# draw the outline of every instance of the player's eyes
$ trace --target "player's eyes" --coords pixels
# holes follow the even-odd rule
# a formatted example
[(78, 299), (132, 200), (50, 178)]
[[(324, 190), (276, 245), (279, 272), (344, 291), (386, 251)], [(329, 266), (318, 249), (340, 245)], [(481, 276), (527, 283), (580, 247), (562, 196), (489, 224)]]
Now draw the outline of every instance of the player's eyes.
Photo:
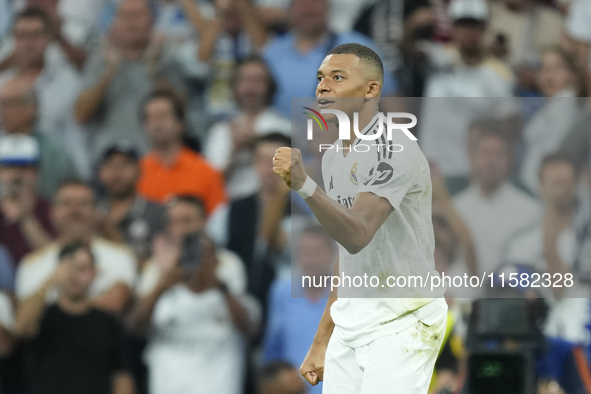
[(323, 79), (323, 77), (319, 77), (321, 76), (317, 77), (318, 82), (321, 82)]
[(334, 80), (338, 81), (343, 79), (344, 78), (340, 75), (336, 75), (334, 78)]

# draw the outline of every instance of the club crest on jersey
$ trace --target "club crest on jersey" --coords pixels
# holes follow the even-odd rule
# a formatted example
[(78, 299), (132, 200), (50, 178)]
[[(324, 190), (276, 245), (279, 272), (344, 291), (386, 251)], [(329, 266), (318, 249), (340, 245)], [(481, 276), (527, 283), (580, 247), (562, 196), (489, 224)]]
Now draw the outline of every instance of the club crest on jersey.
[(354, 162), (353, 166), (350, 173), (350, 178), (351, 182), (355, 185), (358, 185), (358, 179), (356, 175), (358, 162)]
[(384, 162), (380, 162), (378, 165), (371, 169), (366, 180), (365, 179), (364, 185), (373, 185), (375, 186), (384, 184), (388, 182), (392, 178), (393, 174), (393, 168), (388, 164)]

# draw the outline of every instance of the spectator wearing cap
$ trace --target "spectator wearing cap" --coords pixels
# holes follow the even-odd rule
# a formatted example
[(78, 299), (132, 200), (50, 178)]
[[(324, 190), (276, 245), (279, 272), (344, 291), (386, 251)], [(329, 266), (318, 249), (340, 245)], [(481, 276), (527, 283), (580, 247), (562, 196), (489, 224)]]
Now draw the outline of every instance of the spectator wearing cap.
[[(263, 55), (277, 83), (277, 92), (273, 105), (282, 115), (289, 118), (291, 114), (291, 97), (314, 97), (317, 83), (316, 79), (310, 76), (316, 75), (318, 66), (329, 51), (340, 44), (349, 43), (357, 43), (365, 45), (375, 50), (375, 45), (367, 37), (355, 32), (337, 33), (329, 31), (327, 21), (330, 4), (329, 0), (292, 0), (288, 12), (291, 29), (287, 34), (277, 37), (268, 43), (263, 51)], [(386, 70), (384, 74), (384, 80), (382, 95), (387, 96), (393, 94), (396, 90), (396, 84), (392, 74), (392, 70)]]
[(36, 249), (41, 248), (48, 244), (56, 234), (51, 222), (49, 202), (39, 195), (37, 191), (40, 153), (39, 145), (34, 138), (23, 134), (11, 134), (0, 137), (0, 187), (2, 191), (0, 206), (0, 242), (7, 247), (13, 261), (18, 263), (25, 255)]
[(490, 3), (490, 15), (487, 33), (487, 41), (493, 43), (499, 40), (499, 36), (503, 36), (502, 40), (507, 47), (507, 53), (501, 58), (513, 66), (518, 66), (539, 58), (544, 48), (560, 44), (564, 26), (563, 17), (558, 10), (535, 0), (503, 0)]
[(10, 59), (10, 67), (0, 74), (0, 87), (8, 81), (14, 78), (23, 78), (35, 89), (38, 99), (38, 105), (36, 120), (39, 130), (59, 140), (61, 145), (68, 147), (73, 153), (74, 163), (79, 171), (88, 172), (86, 159), (84, 153), (85, 143), (84, 136), (80, 127), (75, 121), (72, 112), (73, 106), (80, 89), (80, 79), (77, 71), (68, 62), (51, 55), (51, 49), (66, 49), (70, 49), (85, 57), (84, 53), (68, 44), (66, 40), (60, 40), (65, 44), (60, 47), (51, 47), (54, 40), (54, 26), (48, 14), (40, 8), (28, 8), (15, 16), (13, 25), (14, 51)]
[(76, 175), (72, 159), (61, 143), (53, 136), (40, 130), (36, 125), (36, 120), (38, 115), (37, 96), (30, 82), (22, 78), (14, 78), (0, 86), (0, 134), (19, 135), (25, 135), (33, 137), (37, 142), (39, 146), (38, 183), (38, 191), (44, 198), (51, 198), (61, 182)]
[(98, 203), (100, 226), (103, 236), (111, 241), (125, 243), (133, 249), (141, 262), (149, 256), (152, 241), (154, 236), (163, 230), (166, 218), (165, 207), (157, 203), (149, 201), (137, 194), (136, 186), (140, 176), (139, 153), (130, 145), (122, 142), (108, 148), (102, 156), (100, 164), (99, 175), (100, 180), (106, 192), (106, 197)]
[[(484, 41), (489, 14), (488, 6), (486, 0), (454, 0), (449, 4), (448, 12), (453, 21), (452, 42), (446, 45), (433, 43), (425, 46), (425, 52), (434, 71), (428, 77), (424, 94), (427, 97), (445, 97), (447, 100), (424, 100), (419, 142), (426, 157), (437, 165), (445, 177), (466, 177), (470, 171), (468, 152), (466, 142), (470, 124), (474, 121), (476, 116), (487, 116), (497, 119), (515, 117), (517, 112), (517, 103), (507, 97), (513, 97), (514, 77), (512, 70), (504, 63), (488, 53)], [(469, 99), (470, 111), (465, 110), (468, 102), (467, 98), (480, 98)]]
[(259, 375), (259, 387), (258, 394), (307, 394), (308, 392), (306, 383), (301, 377), (298, 370), (290, 363), (283, 361), (276, 361), (265, 366)]
[(234, 199), (253, 193), (257, 188), (258, 179), (252, 165), (252, 143), (258, 136), (275, 132), (279, 132), (289, 137), (291, 136), (291, 122), (282, 116), (274, 109), (270, 107), (276, 88), (276, 84), (264, 60), (258, 56), (254, 55), (242, 60), (237, 66), (232, 83), (233, 93), (238, 110), (230, 120), (220, 122), (214, 125), (210, 131), (204, 154), (208, 161), (217, 169), (225, 174), (226, 184), (229, 197)]
[[(45, 287), (59, 266), (59, 252), (63, 246), (71, 242), (82, 242), (90, 247), (96, 259), (97, 276), (90, 289), (90, 295), (93, 301), (93, 305), (108, 312), (119, 313), (124, 310), (130, 300), (137, 273), (136, 257), (132, 250), (123, 244), (111, 242), (97, 236), (97, 220), (95, 196), (91, 187), (81, 181), (72, 180), (62, 183), (55, 194), (51, 210), (51, 217), (57, 231), (57, 240), (25, 256), (17, 269), (16, 278), (16, 296), (22, 305), (38, 296), (40, 292), (45, 292)], [(47, 302), (55, 301), (55, 292), (49, 292)]]
[(146, 134), (151, 142), (152, 150), (142, 158), (140, 165), (142, 174), (137, 186), (138, 194), (149, 200), (162, 203), (176, 195), (191, 195), (203, 201), (207, 215), (211, 214), (225, 199), (225, 191), (223, 178), (201, 155), (183, 146), (183, 136), (186, 131), (184, 119), (184, 106), (173, 93), (166, 91), (155, 91), (145, 99), (142, 109), (142, 117)]
[[(63, 246), (58, 253), (59, 262), (55, 270), (43, 285), (31, 298), (21, 303), (17, 309), (14, 327), (15, 335), (26, 343), (28, 355), (27, 382), (31, 394), (79, 394), (107, 394), (111, 393), (134, 394), (133, 380), (129, 372), (129, 358), (122, 329), (114, 317), (95, 307), (91, 293), (91, 288), (98, 276), (99, 267), (89, 246), (83, 243), (76, 242)], [(47, 295), (57, 289), (60, 295), (56, 302), (48, 305), (46, 301)]]
[(454, 198), (454, 205), (461, 218), (467, 226), (472, 236), (478, 263), (479, 274), (486, 272), (490, 273), (498, 269), (502, 262), (502, 252), (510, 240), (517, 232), (534, 224), (539, 220), (541, 213), (540, 204), (534, 199), (508, 181), (512, 163), (512, 146), (508, 139), (498, 132), (480, 126), (472, 129), (470, 149), (471, 177), (470, 185)]

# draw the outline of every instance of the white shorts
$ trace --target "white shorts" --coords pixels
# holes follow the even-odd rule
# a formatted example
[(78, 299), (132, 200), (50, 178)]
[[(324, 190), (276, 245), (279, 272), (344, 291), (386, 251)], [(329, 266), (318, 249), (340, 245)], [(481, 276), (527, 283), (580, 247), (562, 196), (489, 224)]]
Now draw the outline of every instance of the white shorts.
[(429, 326), (420, 321), (409, 328), (398, 333), (378, 338), (366, 345), (355, 348), (347, 347), (333, 334), (329, 342), (326, 354), (324, 372), (323, 394), (391, 394), (395, 393), (412, 394), (427, 394), (435, 363), (444, 338), (446, 327), (446, 315), (442, 320)]

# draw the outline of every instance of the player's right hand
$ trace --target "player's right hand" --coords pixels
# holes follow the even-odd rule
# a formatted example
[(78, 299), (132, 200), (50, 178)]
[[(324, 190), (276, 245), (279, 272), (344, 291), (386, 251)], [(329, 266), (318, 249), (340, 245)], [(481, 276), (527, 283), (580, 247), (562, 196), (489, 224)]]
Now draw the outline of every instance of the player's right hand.
[(323, 381), (324, 367), (325, 358), (327, 346), (316, 342), (311, 345), (311, 346), (300, 368), (300, 373), (311, 385), (315, 386), (321, 381)]

